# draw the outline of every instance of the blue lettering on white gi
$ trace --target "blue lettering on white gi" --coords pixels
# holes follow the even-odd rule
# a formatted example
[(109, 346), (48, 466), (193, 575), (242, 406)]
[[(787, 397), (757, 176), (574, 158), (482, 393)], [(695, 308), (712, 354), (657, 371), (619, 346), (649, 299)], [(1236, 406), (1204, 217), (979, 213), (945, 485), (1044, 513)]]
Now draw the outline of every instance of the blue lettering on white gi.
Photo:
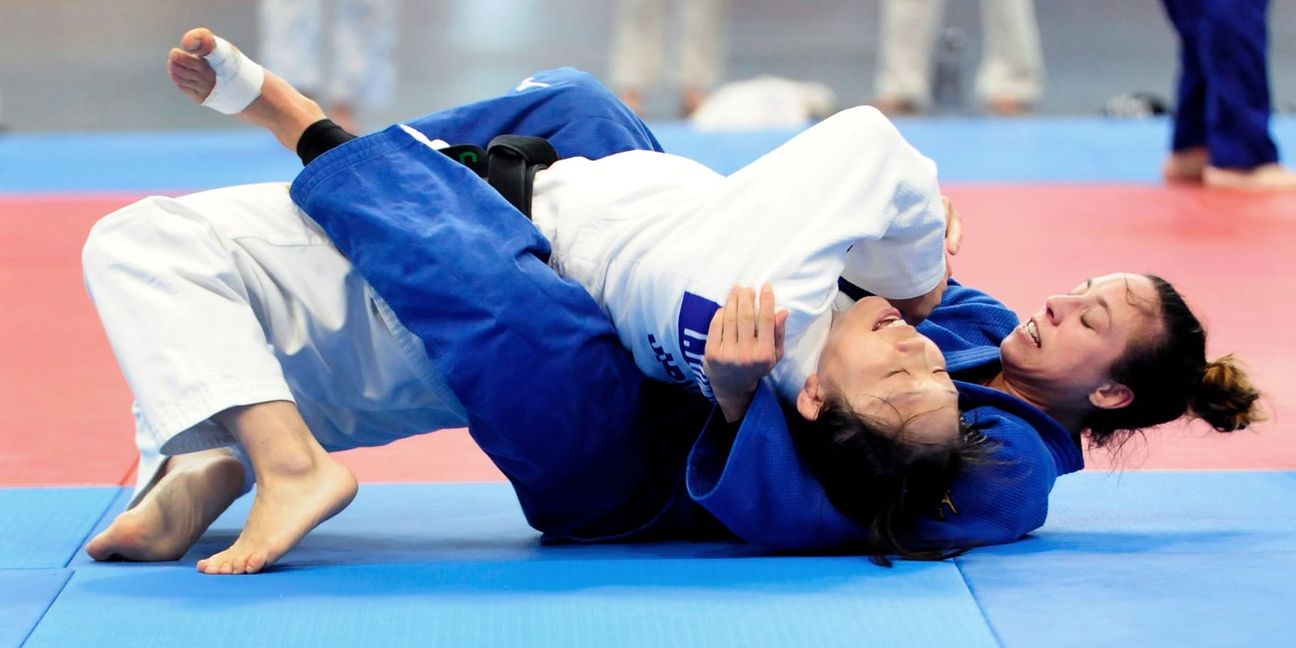
[(687, 382), (687, 378), (682, 369), (675, 364), (673, 356), (665, 350), (663, 346), (658, 342), (654, 335), (648, 334), (647, 339), (656, 359), (662, 366), (672, 381), (679, 383)]
[(710, 399), (714, 397), (704, 370), (703, 359), (705, 354), (707, 335), (712, 317), (720, 309), (719, 304), (685, 291), (681, 305), (678, 323), (679, 339), (679, 347), (685, 363), (691, 369), (696, 383), (703, 395)]

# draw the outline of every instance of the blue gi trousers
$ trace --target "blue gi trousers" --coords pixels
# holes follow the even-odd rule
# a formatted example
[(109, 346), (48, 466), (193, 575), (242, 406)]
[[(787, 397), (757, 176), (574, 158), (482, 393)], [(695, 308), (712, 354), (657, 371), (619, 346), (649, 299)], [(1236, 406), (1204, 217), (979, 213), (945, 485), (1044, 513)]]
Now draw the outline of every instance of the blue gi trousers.
[(1181, 40), (1180, 77), (1172, 146), (1174, 151), (1200, 147), (1208, 148), (1211, 164), (1218, 167), (1246, 169), (1278, 161), (1278, 150), (1268, 131), (1271, 107), (1266, 55), (1268, 39), (1266, 17), (1269, 0), (1164, 0), (1166, 10)]
[[(551, 245), (529, 221), (473, 173), (395, 126), (337, 147), (311, 163), (293, 183), (292, 197), (326, 232), (412, 332), (424, 342), (430, 359), (468, 411), (472, 437), (511, 481), (530, 524), (552, 537), (577, 540), (609, 540), (655, 530), (678, 509), (684, 453), (705, 423), (711, 404), (675, 386), (653, 383), (642, 376), (598, 305), (579, 284), (561, 279), (546, 264)], [(548, 137), (562, 155), (597, 157), (629, 149), (661, 149), (644, 124), (588, 75), (567, 68), (538, 74), (505, 96), (422, 117), (408, 124), (427, 135), (454, 143), (484, 145), (495, 135), (507, 133)]]

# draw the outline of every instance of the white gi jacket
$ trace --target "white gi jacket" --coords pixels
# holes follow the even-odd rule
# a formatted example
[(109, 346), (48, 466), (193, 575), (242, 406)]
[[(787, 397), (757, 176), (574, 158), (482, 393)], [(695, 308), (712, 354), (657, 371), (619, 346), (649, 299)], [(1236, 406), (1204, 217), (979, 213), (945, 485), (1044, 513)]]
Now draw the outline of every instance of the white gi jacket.
[(641, 370), (654, 379), (694, 384), (710, 397), (702, 360), (710, 319), (733, 286), (773, 285), (779, 308), (789, 309), (784, 357), (771, 375), (784, 399), (792, 400), (815, 368), (829, 328), (839, 275), (876, 294), (894, 299), (925, 295), (945, 277), (945, 216), (934, 163), (914, 149), (882, 114), (869, 106), (840, 112), (726, 178), (689, 159), (654, 152), (632, 151), (593, 161), (580, 158), (564, 159), (536, 175), (532, 210), (535, 223), (553, 244), (551, 264), (559, 273), (584, 285), (603, 307)]

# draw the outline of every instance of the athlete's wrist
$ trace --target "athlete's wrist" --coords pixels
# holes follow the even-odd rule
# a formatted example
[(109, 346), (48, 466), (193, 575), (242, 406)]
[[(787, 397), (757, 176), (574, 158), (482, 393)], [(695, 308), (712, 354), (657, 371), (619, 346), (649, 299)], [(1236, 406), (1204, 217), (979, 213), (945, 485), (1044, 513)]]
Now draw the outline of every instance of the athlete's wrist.
[(754, 396), (754, 392), (740, 393), (729, 393), (723, 390), (716, 389), (714, 392), (717, 403), (727, 423), (734, 423), (743, 419)]

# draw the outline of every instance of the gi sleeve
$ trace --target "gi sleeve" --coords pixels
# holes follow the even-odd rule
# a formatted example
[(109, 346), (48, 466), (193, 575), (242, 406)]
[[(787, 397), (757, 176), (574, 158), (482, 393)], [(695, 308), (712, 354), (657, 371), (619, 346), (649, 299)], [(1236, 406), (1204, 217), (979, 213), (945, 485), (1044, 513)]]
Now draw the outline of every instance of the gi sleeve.
[(1019, 418), (993, 406), (977, 406), (965, 412), (964, 417), (996, 444), (996, 450), (986, 463), (972, 467), (953, 484), (946, 500), (933, 516), (920, 522), (914, 540), (918, 544), (943, 548), (960, 548), (1013, 542), (1043, 525), (1047, 517), (1049, 495), (1058, 475), (1057, 464), (1034, 426)]
[(841, 113), (849, 119), (847, 136), (836, 138), (842, 159), (834, 164), (849, 165), (851, 172), (844, 174), (842, 191), (852, 191), (858, 194), (853, 202), (868, 209), (856, 209), (851, 217), (876, 219), (868, 225), (881, 233), (857, 237), (847, 253), (842, 276), (856, 285), (882, 297), (900, 299), (920, 296), (932, 290), (944, 279), (946, 270), (944, 244), (946, 217), (937, 178), (936, 164), (905, 140), (893, 123), (875, 109), (863, 107)]
[(1000, 343), (1020, 323), (1017, 315), (996, 299), (981, 291), (961, 285), (952, 279), (941, 303), (919, 327), (918, 331), (936, 343), (945, 357), (952, 373), (998, 361)]
[(686, 479), (689, 496), (745, 541), (777, 549), (811, 551), (838, 549), (867, 538), (867, 532), (833, 508), (821, 486), (797, 457), (783, 410), (771, 388), (762, 381), (744, 418), (736, 429), (725, 421), (717, 408), (692, 449), (688, 462)]

